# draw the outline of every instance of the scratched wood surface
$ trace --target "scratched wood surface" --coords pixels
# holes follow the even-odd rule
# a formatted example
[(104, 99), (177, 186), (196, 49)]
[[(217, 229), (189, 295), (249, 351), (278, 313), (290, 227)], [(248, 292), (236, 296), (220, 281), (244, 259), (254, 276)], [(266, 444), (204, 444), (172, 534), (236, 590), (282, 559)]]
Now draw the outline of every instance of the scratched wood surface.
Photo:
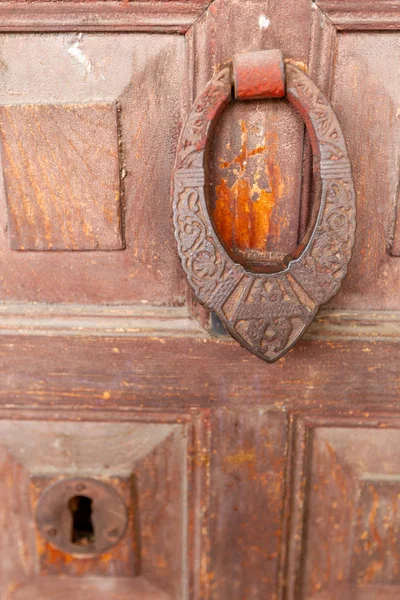
[(137, 531), (140, 542), (140, 557), (139, 572), (155, 585), (167, 592), (175, 599), (184, 598), (187, 593), (187, 582), (186, 578), (187, 564), (185, 554), (187, 530), (185, 526), (188, 515), (188, 508), (185, 490), (187, 483), (185, 472), (187, 451), (185, 435), (180, 426), (171, 434), (135, 464), (133, 485), (136, 498), (137, 520)]
[[(196, 581), (194, 565), (199, 558), (201, 549), (193, 553), (188, 540), (193, 536), (187, 523), (201, 523), (197, 508), (203, 501), (204, 492), (196, 482), (192, 484), (193, 466), (204, 470), (209, 467), (198, 458), (203, 454), (210, 455), (207, 446), (201, 444), (202, 417), (177, 413), (175, 417), (147, 412), (144, 419), (110, 422), (106, 419), (78, 422), (57, 420), (51, 424), (44, 419), (19, 421), (0, 419), (2, 444), (0, 448), (1, 469), (0, 494), (1, 501), (0, 524), (6, 529), (1, 542), (10, 560), (0, 562), (0, 598), (31, 598), (34, 593), (50, 599), (51, 581), (55, 583), (54, 592), (61, 594), (73, 588), (74, 582), (80, 581), (77, 592), (93, 594), (99, 585), (98, 593), (126, 594), (130, 590), (142, 598), (151, 593), (153, 598), (180, 600), (188, 596), (189, 580)], [(34, 515), (43, 491), (59, 481), (80, 475), (99, 479), (116, 490), (127, 508), (128, 522), (124, 535), (114, 547), (99, 555), (80, 557), (63, 552), (51, 545), (34, 525)], [(195, 561), (188, 559), (194, 553)], [(98, 454), (93, 455), (94, 446)]]
[(101, 577), (85, 579), (71, 578), (56, 579), (52, 577), (40, 578), (33, 582), (20, 585), (14, 589), (10, 589), (7, 593), (10, 600), (67, 600), (73, 597), (81, 596), (88, 600), (171, 600), (170, 596), (158, 589), (142, 578), (138, 578), (135, 582), (135, 586), (126, 578), (109, 580)]
[[(184, 36), (151, 34), (43, 34), (0, 34), (1, 73), (0, 102), (3, 117), (12, 114), (17, 134), (7, 133), (6, 169), (12, 163), (23, 172), (20, 178), (12, 177), (12, 186), (23, 185), (28, 197), (13, 191), (11, 207), (19, 210), (22, 229), (18, 238), (30, 237), (30, 247), (48, 248), (45, 228), (65, 251), (15, 252), (9, 246), (7, 201), (4, 186), (0, 184), (0, 243), (1, 301), (25, 301), (104, 303), (142, 303), (175, 305), (184, 303), (185, 288), (175, 249), (170, 216), (170, 175), (188, 90), (184, 85), (186, 52)], [(98, 240), (100, 246), (120, 245), (116, 212), (116, 192), (120, 194), (122, 208), (121, 217), (125, 240), (125, 251), (90, 251)], [(116, 137), (117, 115), (95, 106), (104, 103), (120, 106), (120, 128)], [(37, 146), (33, 138), (38, 128), (46, 132), (49, 146), (46, 152), (43, 139)], [(32, 225), (28, 224), (29, 212), (20, 210), (23, 201), (36, 210)], [(95, 124), (103, 111), (103, 120), (109, 120), (108, 133)], [(33, 123), (27, 106), (35, 105), (37, 120)], [(66, 249), (77, 244), (85, 247), (85, 252), (73, 252)], [(81, 105), (75, 113), (68, 112), (64, 105)], [(116, 170), (119, 153), (119, 176)], [(66, 139), (75, 144), (74, 150)], [(88, 163), (94, 174), (88, 172)], [(18, 144), (22, 144), (22, 156)]]
[[(211, 459), (210, 532), (213, 542), (210, 555), (210, 597), (216, 600), (252, 598), (273, 598), (280, 590), (279, 574), (280, 553), (283, 539), (282, 517), (284, 490), (285, 450), (287, 442), (287, 420), (285, 415), (266, 411), (262, 409), (247, 411), (227, 411), (222, 409), (215, 412), (212, 424), (213, 436)], [(216, 544), (215, 540), (225, 540)]]
[[(301, 119), (286, 101), (264, 101), (260, 102), (232, 103), (222, 114), (216, 126), (209, 154), (209, 204), (215, 227), (226, 248), (236, 260), (248, 265), (259, 266), (278, 259), (296, 247), (298, 242), (304, 125)], [(193, 54), (194, 68), (194, 95), (198, 94), (216, 67), (236, 53), (273, 47), (278, 47), (288, 56), (305, 68), (308, 61), (310, 16), (309, 3), (305, 0), (293, 4), (288, 0), (263, 7), (257, 0), (235, 1), (217, 0), (197, 22), (188, 35)], [(289, 10), (294, 19), (283, 28), (280, 24)]]
[(9, 454), (6, 447), (0, 445), (0, 496), (1, 500), (0, 523), (2, 534), (0, 540), (2, 555), (0, 562), (0, 594), (2, 598), (6, 598), (8, 592), (12, 592), (14, 586), (20, 585), (32, 578), (35, 570), (34, 529), (32, 510), (29, 499), (29, 488), (28, 471)]
[[(377, 598), (390, 598), (390, 589), (400, 590), (399, 563), (399, 491), (400, 455), (397, 449), (400, 434), (396, 425), (384, 430), (365, 428), (334, 427), (326, 428), (321, 424), (312, 429), (308, 451), (309, 470), (306, 476), (306, 508), (304, 516), (304, 544), (303, 559), (299, 574), (302, 593), (298, 597), (310, 599), (345, 597), (372, 596), (375, 589)], [(383, 592), (382, 585), (386, 586), (388, 596)]]
[(11, 249), (19, 250), (114, 250), (123, 248), (121, 220), (119, 146), (117, 122), (117, 107), (115, 103), (103, 104), (71, 105), (27, 105), (1, 106), (0, 111), (0, 128), (2, 143), (2, 154), (8, 216), (8, 224)]
[[(24, 2), (0, 2), (0, 111), (4, 180), (0, 184), (0, 600), (65, 600), (73, 595), (98, 600), (389, 600), (400, 597), (399, 552), (400, 321), (398, 281), (398, 79), (400, 12), (398, 0), (322, 0), (312, 4), (307, 0), (220, 0), (120, 2)], [(204, 328), (208, 318), (188, 298), (171, 228), (170, 177), (179, 131), (192, 100), (223, 61), (236, 52), (276, 47), (306, 70), (331, 97), (347, 141), (357, 187), (359, 220), (354, 258), (344, 287), (303, 339), (284, 359), (267, 366), (228, 338), (213, 337)], [(209, 151), (209, 199), (211, 216), (228, 251), (246, 265), (260, 266), (295, 247), (308, 218), (309, 161), (303, 123), (284, 101), (229, 105), (218, 123)], [(87, 472), (100, 479), (125, 478), (134, 516), (129, 541), (135, 551), (100, 557), (78, 568), (74, 558), (40, 553), (35, 539), (33, 500), (28, 490), (50, 465), (54, 476)], [(84, 163), (63, 141), (61, 133), (89, 154), (92, 142), (100, 152), (119, 154), (112, 171), (98, 159), (90, 179)], [(115, 219), (99, 229), (96, 244), (83, 230), (83, 221), (93, 227), (107, 201), (112, 205)], [(85, 122), (94, 109), (110, 120), (106, 137)], [(87, 181), (80, 206), (84, 219), (67, 199), (67, 182), (78, 190)], [(16, 189), (19, 183), (36, 212), (32, 224)], [(39, 124), (48, 133), (46, 145), (32, 144)], [(70, 175), (64, 175), (49, 151), (55, 146)], [(66, 126), (63, 115), (69, 105), (77, 107), (74, 122)], [(107, 186), (119, 193), (122, 210), (118, 223), (116, 197), (105, 194)], [(19, 209), (19, 232), (12, 225), (12, 208)], [(7, 129), (10, 116), (18, 136)], [(15, 178), (15, 166), (24, 170), (23, 176)], [(127, 567), (112, 560), (131, 561)]]
[(7, 374), (0, 378), (0, 399), (3, 404), (21, 409), (25, 406), (69, 406), (79, 410), (88, 407), (115, 409), (148, 406), (166, 408), (192, 406), (234, 406), (263, 405), (273, 407), (300, 406), (344, 409), (349, 407), (376, 410), (383, 405), (393, 410), (397, 409), (400, 390), (400, 343), (398, 339), (382, 341), (372, 339), (361, 341), (344, 339), (333, 341), (329, 339), (302, 341), (284, 358), (268, 367), (229, 338), (185, 337), (170, 338), (156, 334), (148, 337), (144, 331), (136, 337), (92, 336), (42, 336), (4, 335), (0, 337), (0, 372)]
[[(400, 262), (398, 257), (391, 255), (392, 248), (396, 249), (398, 233), (395, 224), (400, 176), (399, 166), (399, 128), (400, 78), (389, 74), (397, 73), (400, 60), (399, 34), (388, 32), (371, 32), (366, 35), (361, 33), (339, 34), (332, 91), (332, 102), (344, 132), (353, 168), (357, 200), (357, 225), (356, 242), (348, 274), (338, 294), (331, 302), (331, 306), (361, 309), (370, 308), (388, 310), (397, 309), (400, 301), (399, 279), (400, 275)], [(375, 99), (364, 103), (363, 110), (359, 109), (359, 97)]]

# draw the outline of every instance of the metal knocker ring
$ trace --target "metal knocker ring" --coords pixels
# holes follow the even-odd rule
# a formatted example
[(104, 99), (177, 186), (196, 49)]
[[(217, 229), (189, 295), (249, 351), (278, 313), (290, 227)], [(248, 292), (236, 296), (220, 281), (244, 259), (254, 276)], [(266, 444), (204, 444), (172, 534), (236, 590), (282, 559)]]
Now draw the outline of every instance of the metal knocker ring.
[[(251, 352), (269, 363), (277, 360), (293, 346), (312, 321), (320, 305), (326, 302), (337, 292), (346, 273), (354, 242), (355, 226), (355, 195), (350, 164), (341, 128), (330, 104), (312, 80), (301, 70), (289, 62), (285, 65), (279, 49), (237, 55), (209, 81), (195, 102), (183, 127), (178, 146), (173, 176), (173, 221), (178, 250), (184, 271), (198, 301), (209, 309), (216, 312), (231, 335)], [(217, 236), (210, 218), (205, 197), (205, 174), (204, 155), (213, 122), (231, 99), (233, 86), (238, 100), (285, 97), (295, 106), (305, 122), (312, 144), (316, 174), (319, 178), (321, 191), (318, 211), (312, 228), (294, 254), (288, 255), (279, 271), (268, 273), (252, 273), (231, 259)]]

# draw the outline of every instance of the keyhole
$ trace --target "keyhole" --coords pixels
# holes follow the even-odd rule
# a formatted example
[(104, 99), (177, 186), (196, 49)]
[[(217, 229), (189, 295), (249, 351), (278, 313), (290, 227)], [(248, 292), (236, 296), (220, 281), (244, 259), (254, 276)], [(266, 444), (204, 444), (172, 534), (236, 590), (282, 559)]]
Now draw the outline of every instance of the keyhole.
[(68, 507), (72, 517), (71, 543), (80, 546), (86, 546), (94, 543), (95, 538), (95, 534), (92, 519), (92, 499), (86, 496), (78, 495), (73, 497), (69, 500)]

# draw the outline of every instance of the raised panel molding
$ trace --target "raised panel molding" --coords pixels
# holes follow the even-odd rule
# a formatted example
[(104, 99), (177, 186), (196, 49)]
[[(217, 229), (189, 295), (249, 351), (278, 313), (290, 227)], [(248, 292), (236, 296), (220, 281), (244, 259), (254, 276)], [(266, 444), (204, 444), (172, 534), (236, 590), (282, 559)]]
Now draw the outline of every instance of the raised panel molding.
[(338, 30), (347, 31), (380, 30), (396, 30), (400, 29), (400, 6), (397, 0), (380, 0), (376, 1), (372, 0), (365, 1), (361, 0), (317, 0), (316, 4), (322, 10), (335, 26)]
[[(8, 559), (0, 563), (0, 598), (50, 600), (69, 597), (67, 591), (98, 598), (105, 589), (112, 595), (106, 598), (124, 598), (129, 589), (136, 600), (200, 600), (202, 596), (202, 571), (196, 567), (202, 561), (209, 492), (207, 485), (209, 464), (202, 457), (209, 454), (208, 416), (206, 411), (188, 414), (150, 411), (133, 414), (101, 413), (86, 415), (82, 411), (75, 417), (64, 413), (57, 415), (45, 413), (10, 420), (0, 415), (0, 470), (2, 474), (0, 485), (0, 518), (4, 531), (0, 545)], [(55, 548), (43, 538), (35, 523), (34, 515), (40, 495), (44, 488), (60, 480), (78, 476), (95, 478), (107, 483), (115, 489), (123, 499), (130, 515), (126, 531), (120, 542), (105, 554), (78, 557)], [(98, 596), (93, 595), (101, 582)]]
[(394, 213), (393, 238), (390, 242), (389, 247), (389, 251), (393, 256), (400, 257), (400, 173), (399, 171), (398, 180), (398, 185), (395, 202)]
[(129, 2), (106, 1), (94, 2), (62, 2), (56, 1), (14, 2), (0, 2), (0, 31), (7, 32), (139, 32), (174, 33), (184, 34), (210, 3), (210, 0), (188, 0), (181, 1), (149, 0)]
[(116, 102), (102, 103), (70, 104), (65, 105), (47, 104), (0, 105), (0, 134), (2, 142), (2, 157), (8, 214), (10, 244), (12, 249), (24, 251), (35, 250), (115, 250), (124, 248), (121, 219), (122, 213), (121, 201), (123, 178), (119, 175), (122, 168), (119, 158), (118, 108)]
[[(185, 110), (186, 46), (184, 37), (179, 35), (116, 33), (110, 34), (80, 33), (17, 34), (0, 33), (1, 55), (0, 117), (3, 147), (2, 160), (6, 186), (0, 184), (0, 264), (2, 301), (103, 304), (150, 304), (175, 306), (184, 304), (185, 287), (174, 244), (169, 202), (170, 176), (179, 126)], [(47, 2), (48, 10), (55, 4), (68, 7), (70, 3)], [(162, 158), (154, 148), (165, 148)]]
[(289, 537), (287, 559), (288, 599), (293, 600), (327, 600), (333, 598), (374, 598), (382, 600), (400, 593), (398, 530), (400, 526), (400, 450), (400, 421), (398, 416), (360, 415), (358, 416), (303, 416), (295, 419), (291, 446), (293, 450), (290, 475), (291, 490), (288, 508)]

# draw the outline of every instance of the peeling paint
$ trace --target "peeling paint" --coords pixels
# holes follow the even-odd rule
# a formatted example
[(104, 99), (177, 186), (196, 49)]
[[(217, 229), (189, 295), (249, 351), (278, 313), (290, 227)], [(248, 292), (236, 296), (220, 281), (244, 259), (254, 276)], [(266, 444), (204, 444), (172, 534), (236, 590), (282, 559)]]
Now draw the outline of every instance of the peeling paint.
[(82, 39), (82, 34), (79, 34), (75, 39), (75, 41), (67, 48), (67, 52), (81, 65), (84, 67), (85, 75), (91, 73), (94, 69), (93, 64), (85, 54), (80, 46)]
[(270, 25), (270, 19), (268, 18), (264, 15), (260, 15), (258, 22), (259, 24), (259, 28), (262, 29), (267, 29)]
[(241, 120), (241, 148), (239, 154), (230, 160), (220, 159), (220, 170), (227, 170), (216, 186), (216, 203), (213, 215), (216, 228), (221, 240), (228, 249), (265, 251), (276, 202), (283, 195), (283, 184), (277, 159), (278, 141), (276, 134), (264, 133), (262, 143), (249, 150), (248, 129), (246, 122)]

